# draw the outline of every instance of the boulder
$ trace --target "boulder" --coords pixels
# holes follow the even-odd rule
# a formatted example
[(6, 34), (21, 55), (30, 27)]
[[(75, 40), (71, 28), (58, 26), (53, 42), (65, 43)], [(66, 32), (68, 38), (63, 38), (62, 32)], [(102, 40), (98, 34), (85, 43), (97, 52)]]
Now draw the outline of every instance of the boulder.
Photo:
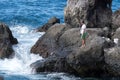
[(105, 28), (88, 28), (86, 29), (89, 35), (97, 35), (103, 37), (108, 37), (109, 35), (109, 30), (106, 26)]
[[(56, 24), (49, 29), (48, 30), (45, 34), (46, 35), (44, 35), (40, 38), (39, 39), (33, 47), (32, 46), (31, 52), (37, 54), (39, 54), (44, 57), (50, 56), (49, 55), (54, 53), (61, 54), (63, 52), (64, 54), (63, 55), (67, 54), (68, 52), (69, 54), (70, 48), (68, 48), (68, 51), (66, 48), (64, 52), (64, 48), (71, 47), (72, 50), (73, 47), (77, 48), (75, 47), (80, 47), (81, 45), (80, 30), (79, 28), (75, 28), (69, 29), (69, 25), (65, 24), (61, 25), (62, 24)], [(89, 35), (100, 35), (102, 34), (102, 30), (100, 29), (88, 29)]]
[(105, 64), (107, 72), (110, 72), (108, 73), (112, 76), (120, 76), (120, 47), (114, 47), (112, 48), (104, 49), (105, 54), (104, 52), (105, 58)]
[[(33, 47), (32, 46), (31, 52), (34, 53), (39, 54), (44, 57), (46, 57), (51, 54), (56, 53), (58, 54), (56, 55), (63, 53), (62, 55), (65, 55), (73, 50), (70, 50), (81, 46), (80, 30), (80, 28), (70, 28), (69, 30), (69, 25), (65, 24), (64, 25), (58, 24), (56, 24), (49, 29), (48, 30), (45, 34), (46, 35), (44, 35), (40, 38), (39, 39)], [(104, 30), (101, 28), (87, 28), (88, 36), (90, 35), (95, 36), (95, 35), (102, 36), (102, 37), (106, 35), (104, 34), (106, 34)], [(102, 32), (104, 31), (104, 33)]]
[(58, 46), (58, 41), (60, 37), (64, 32), (65, 31), (70, 28), (67, 27), (70, 25), (64, 24), (56, 24), (54, 25), (48, 29), (48, 31), (40, 38), (39, 39), (32, 48), (31, 51), (31, 53), (34, 53), (39, 54), (44, 57), (48, 57), (49, 55), (54, 53), (55, 52), (59, 50), (57, 50)]
[[(64, 54), (72, 52), (73, 50), (78, 48), (82, 46), (81, 45), (82, 40), (81, 42), (80, 29), (78, 28), (73, 28), (66, 30), (61, 36), (61, 38), (60, 36), (58, 43), (59, 41), (59, 48), (61, 48), (60, 52), (61, 51), (62, 52), (63, 50)], [(87, 39), (86, 43), (87, 41), (86, 45), (91, 43), (89, 42), (97, 36), (101, 37), (105, 42), (104, 44), (104, 48), (108, 48), (114, 46), (112, 41), (110, 40), (106, 40), (110, 38), (105, 38), (105, 36), (106, 32), (103, 32), (104, 30), (100, 28), (88, 28), (86, 29), (87, 33), (87, 37), (86, 41)]]
[(86, 40), (86, 47), (84, 48), (81, 47), (80, 28), (70, 28), (69, 30), (69, 26), (64, 24), (64, 25), (57, 24), (48, 29), (48, 30), (37, 42), (32, 48), (31, 51), (32, 53), (39, 54), (44, 57), (45, 57), (45, 60), (43, 61), (39, 61), (32, 64), (33, 70), (34, 68), (36, 72), (45, 72), (43, 71), (50, 72), (66, 72), (75, 74), (81, 76), (103, 76), (105, 73), (106, 72), (104, 68), (104, 48), (110, 48), (114, 46), (114, 45), (111, 44), (111, 41), (103, 37), (101, 37), (102, 31), (102, 29), (100, 28), (96, 29), (98, 28), (91, 29), (93, 28), (88, 28), (87, 31), (89, 34)]
[(4, 23), (0, 23), (0, 58), (9, 58), (13, 53), (12, 45), (15, 44), (19, 43), (18, 42), (17, 39), (13, 37), (12, 33), (7, 25), (3, 24)]
[(65, 17), (64, 19), (65, 23), (69, 24), (73, 27), (77, 27), (81, 25), (80, 22), (84, 20), (87, 25), (87, 27), (92, 27), (93, 29), (93, 27), (97, 28), (110, 27), (111, 29), (112, 17), (112, 13), (111, 6), (112, 0), (67, 0), (67, 5), (64, 11), (64, 17)]
[(112, 37), (113, 41), (114, 39), (118, 39), (118, 41), (117, 45), (120, 45), (120, 35), (119, 37), (120, 33), (120, 21), (119, 23), (120, 19), (120, 9), (118, 10), (113, 13), (112, 20), (112, 26), (113, 32)]
[(78, 48), (74, 49), (72, 53), (67, 56), (67, 62), (72, 68), (76, 70), (77, 74), (78, 72), (80, 76), (90, 76), (88, 77), (93, 76), (98, 76), (96, 77), (104, 75), (104, 54), (103, 49), (105, 41), (102, 37), (95, 36), (91, 36), (87, 41), (86, 46), (85, 48)]
[[(82, 44), (81, 45), (82, 42), (80, 34), (80, 29), (78, 28), (72, 28), (67, 30), (60, 36), (60, 37), (58, 41), (59, 43), (59, 47), (60, 51), (59, 55), (60, 54), (64, 55), (62, 54), (66, 55), (71, 54), (69, 53), (75, 52), (73, 51), (80, 48)], [(93, 36), (94, 39), (94, 36), (102, 36), (102, 29), (98, 28), (97, 30), (97, 28), (93, 28), (92, 30), (92, 28), (88, 28), (87, 30), (88, 36), (87, 37), (87, 41), (90, 41), (88, 40), (92, 38), (89, 37)], [(89, 42), (88, 43), (89, 45)]]
[[(63, 48), (61, 49), (61, 47), (60, 47), (61, 52), (58, 53), (54, 53), (53, 55), (51, 55), (44, 60), (42, 61), (38, 61), (31, 65), (31, 66), (37, 73), (46, 71), (45, 72), (67, 72), (67, 73), (71, 73), (75, 75), (79, 75), (79, 76), (101, 76), (104, 75), (104, 52), (103, 52), (103, 46), (104, 46), (105, 40), (102, 37), (98, 37), (98, 36), (94, 37), (92, 36), (92, 37), (89, 37), (89, 39), (87, 40), (87, 44), (85, 48), (81, 48), (80, 45), (77, 45), (77, 43), (74, 43), (74, 42), (76, 42), (76, 41), (72, 41), (73, 42), (73, 44), (71, 42), (69, 42), (70, 40), (68, 42), (70, 43), (65, 42), (65, 43), (63, 44), (63, 46), (62, 46)], [(80, 44), (79, 42), (78, 44)], [(75, 39), (72, 39), (75, 40)], [(72, 46), (74, 46), (72, 47)], [(75, 46), (77, 46), (75, 47)], [(61, 40), (61, 39), (60, 40)], [(62, 41), (61, 41), (62, 42)], [(89, 43), (89, 44), (88, 44)], [(65, 46), (66, 45), (66, 46)], [(57, 52), (57, 51), (56, 51)]]
[(55, 17), (51, 17), (53, 18), (49, 19), (47, 23), (37, 29), (38, 32), (45, 32), (52, 26), (57, 23), (60, 23), (60, 19), (59, 19)]
[(60, 57), (56, 57), (52, 56), (53, 57), (50, 57), (44, 60), (35, 62), (36, 63), (31, 64), (32, 69), (33, 67), (34, 72), (38, 73), (43, 72), (64, 72), (71, 73), (71, 74), (76, 72), (77, 71), (73, 71), (75, 70), (71, 68), (67, 63), (65, 58)]
[(113, 30), (115, 30), (120, 27), (120, 8), (119, 10), (115, 11), (112, 16), (112, 26)]

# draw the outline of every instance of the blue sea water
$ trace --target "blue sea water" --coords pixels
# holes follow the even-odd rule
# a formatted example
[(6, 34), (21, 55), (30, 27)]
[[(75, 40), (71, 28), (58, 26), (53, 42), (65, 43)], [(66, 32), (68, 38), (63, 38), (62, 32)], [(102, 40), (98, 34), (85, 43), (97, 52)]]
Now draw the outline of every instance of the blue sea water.
[(63, 22), (63, 13), (64, 15), (63, 11), (66, 4), (66, 1), (68, 0), (0, 0), (0, 21), (7, 23), (9, 25), (14, 25), (18, 24), (23, 25), (28, 25), (33, 27), (37, 27), (47, 22), (47, 20), (54, 16), (57, 16), (55, 17), (60, 18), (61, 22)]
[[(30, 74), (30, 70), (29, 65), (33, 62), (38, 58), (38, 56), (32, 55), (30, 53), (30, 49), (31, 47), (43, 33), (35, 33), (31, 30), (36, 28), (42, 25), (47, 22), (47, 20), (54, 16), (56, 16), (58, 19), (59, 17), (62, 24), (64, 21), (64, 9), (66, 5), (67, 0), (0, 0), (0, 21), (5, 23), (10, 26), (10, 30), (11, 29), (14, 36), (18, 39), (19, 43), (19, 44), (12, 47), (14, 48), (16, 55), (17, 56), (10, 60), (6, 59), (7, 60), (0, 60), (0, 75), (3, 76), (4, 76), (5, 80), (84, 80), (64, 73), (48, 73), (34, 74)], [(113, 0), (112, 8), (113, 12), (120, 8), (120, 0)], [(95, 79), (91, 79), (87, 78), (87, 80), (97, 80)], [(11, 65), (8, 65), (9, 64)]]
[(113, 12), (119, 9), (120, 9), (120, 0), (113, 0), (112, 6), (112, 10)]

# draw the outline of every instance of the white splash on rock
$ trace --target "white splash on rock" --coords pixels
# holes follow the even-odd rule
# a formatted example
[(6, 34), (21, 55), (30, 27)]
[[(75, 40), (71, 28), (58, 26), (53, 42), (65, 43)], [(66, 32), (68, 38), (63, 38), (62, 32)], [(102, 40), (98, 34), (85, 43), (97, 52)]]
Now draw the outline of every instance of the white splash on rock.
[(119, 42), (119, 39), (118, 38), (114, 38), (114, 42), (117, 46)]
[(32, 70), (30, 67), (30, 65), (38, 60), (44, 59), (38, 55), (37, 55), (30, 53), (30, 50), (31, 48), (39, 38), (40, 37), (45, 33), (34, 32), (29, 30), (29, 27), (25, 26), (14, 26), (16, 27), (12, 27), (10, 28), (14, 36), (15, 37), (17, 38), (19, 43), (18, 44), (13, 46), (13, 48), (15, 52), (15, 56), (11, 59), (3, 59), (5, 60), (0, 59), (0, 71), (8, 74), (31, 74), (31, 70)]

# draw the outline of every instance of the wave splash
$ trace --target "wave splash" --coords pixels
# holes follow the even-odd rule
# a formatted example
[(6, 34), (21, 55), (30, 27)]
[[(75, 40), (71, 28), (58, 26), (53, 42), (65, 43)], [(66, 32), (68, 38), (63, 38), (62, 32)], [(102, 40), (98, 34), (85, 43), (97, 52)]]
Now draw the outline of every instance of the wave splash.
[(13, 48), (15, 52), (15, 56), (11, 59), (7, 59), (1, 60), (0, 58), (0, 71), (4, 73), (15, 74), (31, 74), (31, 70), (33, 69), (30, 68), (30, 64), (31, 64), (36, 61), (38, 60), (42, 60), (43, 58), (38, 55), (37, 55), (30, 53), (30, 50), (31, 48), (35, 43), (38, 39), (40, 37), (45, 33), (34, 32), (34, 30), (31, 30), (27, 27), (29, 26), (24, 26), (16, 25), (18, 26), (10, 27), (10, 28), (14, 36), (15, 37), (17, 38), (19, 43), (18, 44), (13, 46)]

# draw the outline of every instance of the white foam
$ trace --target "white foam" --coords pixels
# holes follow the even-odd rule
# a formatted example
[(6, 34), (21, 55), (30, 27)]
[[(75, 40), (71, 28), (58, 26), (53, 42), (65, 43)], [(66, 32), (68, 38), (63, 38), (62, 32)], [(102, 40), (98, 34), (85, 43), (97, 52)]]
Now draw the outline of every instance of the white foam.
[(31, 64), (36, 61), (39, 60), (44, 59), (38, 55), (37, 55), (30, 53), (30, 50), (31, 48), (35, 43), (38, 39), (40, 37), (45, 33), (41, 33), (30, 31), (28, 27), (26, 26), (14, 26), (16, 27), (11, 27), (12, 32), (14, 36), (15, 37), (17, 38), (19, 43), (18, 44), (13, 46), (14, 52), (15, 50), (15, 55), (13, 59), (8, 59), (0, 60), (0, 70), (6, 72), (4, 73), (17, 74), (30, 74), (31, 72), (30, 64)]
[(117, 44), (118, 44), (119, 39), (118, 38), (114, 38), (114, 43)]

